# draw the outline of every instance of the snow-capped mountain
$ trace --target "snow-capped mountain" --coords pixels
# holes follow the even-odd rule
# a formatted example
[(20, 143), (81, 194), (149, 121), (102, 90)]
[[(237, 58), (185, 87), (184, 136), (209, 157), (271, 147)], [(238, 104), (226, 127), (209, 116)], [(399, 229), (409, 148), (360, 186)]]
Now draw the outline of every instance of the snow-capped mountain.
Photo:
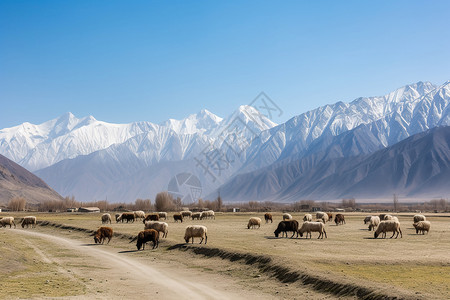
[[(192, 144), (203, 144), (213, 130), (216, 135), (224, 130), (227, 124), (219, 117), (206, 110), (202, 110), (197, 114), (193, 114), (182, 120), (175, 120), (171, 119), (161, 124), (154, 124), (150, 122), (138, 122), (127, 124), (115, 124), (99, 121), (91, 116), (79, 119), (72, 114), (68, 113), (56, 119), (37, 125), (25, 123), (15, 127), (0, 130), (0, 153), (11, 159), (26, 168), (33, 171), (47, 167), (65, 159), (75, 158), (80, 155), (86, 155), (109, 147), (118, 144), (127, 143), (137, 153), (141, 152), (145, 156), (158, 159), (161, 155), (175, 159), (183, 159), (185, 152), (190, 150), (191, 138), (195, 140), (200, 138), (203, 142), (193, 141)], [(261, 121), (263, 130), (276, 125), (262, 115)], [(180, 144), (181, 149), (181, 153), (171, 153), (171, 144)], [(251, 107), (243, 106), (239, 110), (253, 111)], [(176, 151), (180, 151), (177, 147)]]
[[(35, 172), (57, 191), (63, 195), (74, 195), (81, 201), (107, 198), (113, 201), (132, 201), (139, 197), (153, 197), (156, 192), (166, 189), (168, 181), (179, 172), (189, 172), (195, 174), (202, 182), (205, 193), (215, 194), (214, 190), (227, 182), (231, 184), (238, 175), (255, 172), (271, 165), (278, 166), (306, 158), (310, 166), (326, 159), (355, 156), (369, 153), (395, 144), (412, 135), (440, 125), (450, 125), (450, 82), (437, 86), (427, 82), (418, 82), (398, 89), (384, 96), (359, 98), (349, 103), (339, 102), (321, 107), (294, 117), (283, 124), (277, 125), (250, 106), (241, 106), (231, 115), (223, 119), (205, 110), (181, 120), (169, 120), (160, 124), (141, 122), (126, 124), (112, 124), (96, 120), (92, 117), (78, 119), (69, 113), (57, 119), (37, 125), (27, 123), (11, 128), (0, 130), (0, 153)], [(203, 169), (203, 163), (215, 157), (214, 168)], [(284, 179), (277, 177), (273, 187), (280, 186)], [(357, 132), (335, 139), (345, 133), (352, 131), (362, 126)], [(256, 190), (262, 186), (255, 185)]]

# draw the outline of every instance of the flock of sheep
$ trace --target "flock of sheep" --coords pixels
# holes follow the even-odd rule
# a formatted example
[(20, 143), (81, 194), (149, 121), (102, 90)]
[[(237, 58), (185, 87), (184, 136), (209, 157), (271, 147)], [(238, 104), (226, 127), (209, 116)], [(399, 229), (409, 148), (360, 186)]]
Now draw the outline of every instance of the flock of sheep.
[[(32, 228), (36, 227), (37, 221), (36, 217), (34, 216), (27, 216), (22, 219), (21, 224), (22, 228), (25, 228), (26, 225), (27, 229), (30, 225)], [(0, 227), (5, 227), (9, 225), (10, 229), (14, 224), (14, 228), (16, 228), (16, 223), (15, 225), (14, 217), (4, 217), (0, 219)]]
[[(165, 212), (159, 212), (146, 215), (144, 211), (133, 211), (115, 215), (116, 222), (134, 222), (139, 219), (144, 223), (144, 230), (139, 232), (134, 240), (137, 240), (136, 246), (138, 250), (144, 249), (147, 242), (153, 242), (153, 249), (158, 247), (160, 237), (167, 238), (169, 226), (167, 222), (159, 221), (163, 219), (167, 221), (169, 215)], [(288, 232), (292, 232), (291, 238), (300, 236), (301, 238), (306, 233), (306, 238), (311, 238), (311, 233), (315, 232), (319, 233), (318, 239), (323, 237), (327, 238), (325, 224), (333, 220), (332, 213), (316, 212), (314, 222), (312, 214), (305, 214), (303, 218), (303, 222), (300, 226), (298, 221), (293, 219), (291, 214), (284, 213), (274, 233), (276, 237), (283, 236), (288, 236)], [(364, 224), (369, 224), (368, 231), (374, 231), (374, 238), (381, 237), (386, 238), (386, 233), (391, 232), (393, 233), (391, 237), (402, 237), (402, 233), (398, 217), (387, 214), (381, 214), (378, 216), (367, 216), (364, 220)], [(215, 214), (213, 210), (198, 212), (183, 211), (173, 215), (174, 222), (182, 221), (187, 218), (194, 220), (215, 219)], [(204, 240), (207, 244), (207, 227), (202, 225), (191, 225), (186, 227), (185, 232), (184, 239), (187, 244), (191, 239), (194, 243), (194, 238), (200, 238), (200, 245)], [(427, 221), (425, 216), (418, 214), (413, 217), (413, 225), (416, 230), (416, 234), (424, 234), (430, 231), (431, 223)], [(109, 243), (113, 235), (113, 230), (109, 227), (100, 227), (94, 234), (94, 239), (95, 243), (103, 244), (106, 239)], [(29, 227), (36, 227), (36, 216), (26, 216), (21, 221), (22, 228)], [(0, 227), (5, 227), (7, 226), (17, 228), (13, 217), (4, 217), (0, 219)], [(261, 228), (262, 219), (258, 217), (251, 217), (248, 222), (247, 228)], [(345, 219), (344, 215), (339, 213), (335, 215), (334, 221), (337, 226), (345, 224)], [(102, 224), (112, 224), (112, 218), (109, 213), (105, 213), (101, 217)], [(273, 215), (267, 212), (264, 217), (266, 223), (270, 222), (273, 223)]]
[[(166, 238), (168, 234), (168, 230), (169, 226), (167, 222), (159, 221), (162, 219), (167, 220), (168, 216), (167, 212), (159, 212), (146, 215), (144, 211), (135, 211), (133, 212), (125, 212), (121, 214), (116, 214), (115, 219), (117, 223), (126, 221), (127, 223), (134, 222), (139, 218), (144, 224), (144, 230), (139, 232), (134, 240), (137, 240), (136, 244), (137, 250), (144, 249), (147, 242), (152, 242), (154, 249), (158, 247), (160, 237)], [(195, 237), (200, 238), (200, 245), (204, 240), (207, 244), (207, 230), (206, 226), (200, 225), (191, 225), (186, 227), (184, 239), (187, 244), (191, 239), (193, 244)], [(215, 213), (211, 210), (193, 213), (189, 211), (183, 211), (173, 215), (174, 222), (183, 222), (183, 219), (187, 218), (191, 218), (192, 220), (215, 219)], [(103, 243), (108, 238), (108, 244), (113, 235), (113, 230), (109, 227), (101, 227), (94, 233), (94, 239), (95, 243)], [(105, 213), (101, 217), (102, 224), (112, 223), (112, 218), (109, 213)]]
[[(293, 220), (291, 215), (287, 213), (282, 214), (283, 220), (278, 224), (277, 228), (274, 232), (275, 237), (279, 237), (280, 233), (282, 237), (287, 236), (288, 232), (292, 232), (292, 238), (296, 235), (302, 237), (305, 232), (306, 234), (305, 238), (311, 237), (311, 232), (318, 232), (319, 234), (318, 239), (323, 237), (327, 238), (325, 223), (330, 221), (334, 218), (331, 213), (317, 212), (315, 221), (314, 222), (312, 214), (305, 214), (303, 218), (303, 223), (300, 228), (298, 220)], [(399, 234), (402, 239), (402, 232), (400, 227), (400, 223), (397, 217), (387, 214), (381, 214), (378, 216), (368, 216), (364, 219), (364, 223), (369, 225), (369, 231), (374, 230), (374, 239), (381, 235), (381, 237), (386, 238), (386, 232), (393, 232), (391, 239), (396, 234), (395, 239)], [(416, 234), (429, 232), (431, 225), (430, 221), (426, 221), (426, 216), (417, 214), (413, 218), (413, 225), (416, 230)], [(257, 217), (251, 217), (248, 222), (247, 228), (260, 228), (261, 224), (261, 219)], [(336, 214), (334, 221), (335, 221), (336, 226), (345, 224), (345, 218), (343, 214)], [(273, 222), (273, 215), (267, 212), (264, 216), (266, 223), (270, 221)]]

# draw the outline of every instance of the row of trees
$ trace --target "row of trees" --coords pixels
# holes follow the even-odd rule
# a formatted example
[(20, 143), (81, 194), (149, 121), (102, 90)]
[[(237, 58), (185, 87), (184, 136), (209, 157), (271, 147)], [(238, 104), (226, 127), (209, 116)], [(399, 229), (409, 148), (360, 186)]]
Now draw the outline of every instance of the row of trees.
[(336, 208), (343, 208), (347, 211), (360, 210), (376, 210), (383, 211), (388, 210), (399, 211), (448, 211), (450, 208), (450, 203), (444, 199), (435, 199), (427, 202), (406, 204), (398, 202), (398, 197), (394, 196), (394, 201), (390, 203), (357, 203), (355, 199), (342, 199), (341, 203), (331, 202), (316, 202), (312, 200), (303, 200), (290, 204), (286, 204), (266, 201), (262, 202), (258, 201), (253, 201), (224, 205), (220, 195), (214, 200), (208, 200), (198, 199), (196, 203), (183, 204), (180, 198), (175, 198), (167, 192), (157, 193), (154, 203), (149, 199), (136, 199), (134, 203), (110, 203), (105, 200), (89, 202), (80, 202), (75, 200), (75, 197), (66, 197), (61, 201), (51, 200), (45, 201), (36, 206), (28, 205), (26, 199), (22, 197), (16, 197), (11, 199), (8, 204), (8, 208), (13, 211), (17, 211), (32, 210), (36, 209), (40, 211), (65, 211), (70, 208), (87, 207), (98, 207), (101, 211), (126, 210), (161, 211), (179, 211), (186, 207), (190, 209), (211, 209), (215, 211), (226, 211), (232, 208), (238, 208), (242, 211), (310, 211), (314, 209), (319, 209), (325, 211), (330, 211)]

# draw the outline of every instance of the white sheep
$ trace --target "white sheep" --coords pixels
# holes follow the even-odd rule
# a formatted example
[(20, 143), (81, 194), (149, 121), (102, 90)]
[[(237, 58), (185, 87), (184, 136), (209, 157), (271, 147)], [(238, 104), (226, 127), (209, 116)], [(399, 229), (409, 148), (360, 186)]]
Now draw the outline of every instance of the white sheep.
[(380, 221), (380, 220), (379, 216), (370, 216), (370, 220), (368, 221), (369, 225), (369, 231), (374, 230), (375, 232), (375, 228), (379, 225)]
[(317, 212), (316, 215), (316, 219), (322, 219), (324, 224), (325, 224), (328, 219), (328, 214), (327, 214), (323, 212)]
[(248, 229), (253, 228), (255, 228), (257, 225), (259, 229), (261, 225), (261, 219), (258, 217), (251, 217), (249, 220), (248, 225)]
[(185, 240), (187, 244), (192, 237), (192, 244), (194, 241), (194, 237), (199, 237), (201, 238), (200, 245), (205, 239), (205, 245), (207, 242), (207, 230), (206, 226), (198, 225), (192, 225), (186, 227), (184, 239), (186, 239)]
[(215, 214), (213, 210), (209, 210), (207, 211), (203, 211), (201, 214), (200, 219), (215, 219)]
[(102, 224), (108, 223), (108, 221), (111, 225), (111, 215), (108, 213), (106, 213), (101, 216)]
[(292, 215), (289, 214), (289, 213), (284, 213), (282, 216), (284, 221), (285, 220), (291, 220), (292, 219)]
[(168, 223), (164, 222), (156, 221), (147, 221), (149, 222), (145, 222), (145, 228), (143, 229), (153, 229), (163, 234), (163, 238), (166, 238), (168, 233)]
[(313, 221), (316, 222), (320, 222), (324, 224), (325, 224), (325, 220), (323, 219), (317, 219)]
[(167, 212), (159, 212), (156, 214), (158, 214), (160, 219), (165, 218), (163, 219), (167, 220), (167, 216), (168, 216)]
[(389, 214), (387, 214), (385, 215), (383, 220), (392, 220), (393, 216)]
[(37, 221), (37, 220), (35, 216), (28, 216), (24, 217), (21, 224), (21, 225), (23, 229), (26, 225), (27, 229), (31, 224), (32, 229), (34, 227), (35, 229)]
[(374, 238), (377, 238), (382, 232), (382, 237), (386, 239), (386, 232), (393, 232), (393, 234), (391, 238), (397, 233), (396, 237), (395, 238), (397, 239), (399, 232), (401, 236), (402, 239), (402, 233), (399, 222), (391, 220), (385, 220), (380, 222), (377, 229), (374, 234)]
[(425, 230), (428, 233), (430, 229), (431, 225), (431, 222), (427, 221), (420, 221), (413, 224), (416, 230), (416, 234), (423, 233), (421, 234), (425, 234)]
[(424, 215), (418, 214), (416, 216), (415, 214), (413, 218), (414, 222), (412, 223), (417, 223), (421, 221), (426, 221), (426, 217)]
[(0, 219), (0, 223), (1, 227), (5, 227), (6, 229), (6, 225), (9, 225), (10, 227), (11, 228), (13, 224), (15, 229), (16, 227), (16, 223), (15, 225), (14, 218), (12, 217), (2, 217), (4, 218)]
[(145, 219), (145, 212), (141, 210), (137, 211), (134, 211), (135, 218)]
[(311, 240), (311, 232), (319, 232), (318, 240), (320, 238), (324, 239), (323, 238), (323, 236), (324, 234), (326, 239), (327, 237), (327, 235), (325, 229), (325, 225), (321, 222), (310, 222), (306, 221), (308, 222), (304, 222), (298, 232), (302, 238), (304, 232), (306, 232), (306, 234), (305, 238), (307, 238), (309, 233)]
[(305, 214), (304, 218), (303, 216), (303, 221), (306, 222), (307, 221), (311, 222), (312, 220), (312, 215), (310, 214)]

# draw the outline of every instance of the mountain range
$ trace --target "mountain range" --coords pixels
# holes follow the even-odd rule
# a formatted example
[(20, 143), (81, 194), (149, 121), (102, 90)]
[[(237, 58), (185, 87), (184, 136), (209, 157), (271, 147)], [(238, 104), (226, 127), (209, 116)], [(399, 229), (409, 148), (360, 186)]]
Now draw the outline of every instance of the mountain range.
[[(348, 103), (340, 102), (330, 105), (326, 105), (299, 115), (282, 124), (276, 124), (250, 106), (241, 106), (233, 114), (223, 119), (205, 110), (181, 120), (169, 120), (160, 124), (148, 122), (139, 122), (128, 124), (113, 124), (99, 121), (91, 116), (79, 119), (70, 113), (38, 125), (27, 123), (14, 127), (0, 130), (0, 153), (32, 171), (62, 195), (75, 195), (77, 200), (88, 201), (104, 199), (129, 202), (139, 198), (153, 198), (156, 193), (167, 189), (168, 183), (179, 173), (191, 173), (200, 180), (203, 197), (212, 198), (219, 192), (225, 201), (269, 200), (284, 201), (295, 201), (306, 197), (314, 199), (337, 199), (348, 196), (377, 198), (386, 196), (375, 192), (361, 193), (356, 187), (369, 173), (352, 178), (353, 185), (338, 184), (339, 188), (347, 186), (345, 190), (333, 188), (339, 181), (326, 176), (333, 173), (349, 179), (337, 171), (356, 163), (391, 147), (417, 134), (423, 133), (436, 127), (450, 125), (450, 87), (449, 82), (436, 86), (428, 82), (417, 82), (400, 88), (384, 96), (359, 98)], [(390, 189), (403, 196), (413, 197), (430, 194), (416, 184), (417, 188), (395, 185)], [(322, 182), (326, 182), (327, 191), (323, 190)], [(403, 181), (397, 176), (394, 181)]]

